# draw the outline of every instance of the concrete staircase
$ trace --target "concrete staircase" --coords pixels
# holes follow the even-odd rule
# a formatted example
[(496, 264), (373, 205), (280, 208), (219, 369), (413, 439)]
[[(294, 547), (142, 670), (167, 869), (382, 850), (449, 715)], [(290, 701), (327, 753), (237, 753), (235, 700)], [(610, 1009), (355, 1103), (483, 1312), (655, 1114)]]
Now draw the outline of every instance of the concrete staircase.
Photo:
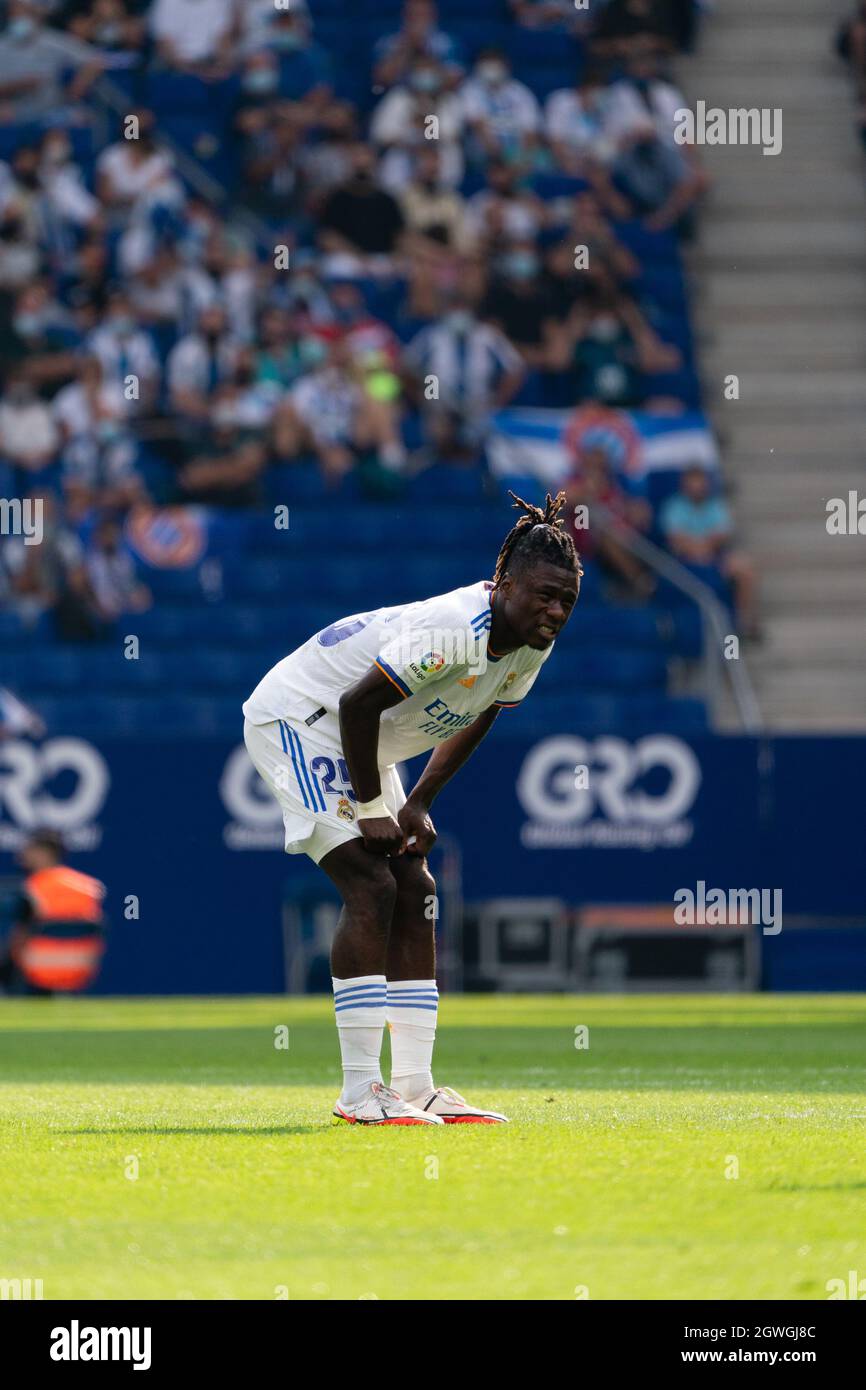
[[(692, 110), (699, 99), (722, 108), (782, 108), (782, 153), (764, 157), (760, 146), (704, 146), (699, 153), (715, 183), (704, 204), (699, 240), (688, 256), (706, 402), (722, 444), (724, 466), (742, 545), (753, 554), (761, 575), (764, 643), (743, 651), (768, 730), (866, 730), (866, 536), (829, 536), (826, 527), (826, 499), (847, 496), (850, 488), (866, 499), (866, 155), (856, 135), (853, 85), (831, 47), (839, 21), (854, 9), (847, 0), (723, 0), (705, 21), (699, 54), (681, 64), (681, 84)], [(740, 400), (724, 400), (723, 381), (731, 373), (739, 377)], [(723, 726), (737, 727), (736, 713), (729, 704), (723, 712)]]

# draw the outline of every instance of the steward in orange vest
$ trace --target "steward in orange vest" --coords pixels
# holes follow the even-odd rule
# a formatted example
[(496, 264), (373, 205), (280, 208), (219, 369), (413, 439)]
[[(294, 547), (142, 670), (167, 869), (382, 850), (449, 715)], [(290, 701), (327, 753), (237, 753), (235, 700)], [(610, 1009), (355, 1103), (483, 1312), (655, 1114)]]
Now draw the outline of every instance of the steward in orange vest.
[(14, 971), (30, 993), (74, 992), (85, 989), (96, 976), (104, 950), (103, 884), (95, 878), (63, 865), (63, 844), (56, 832), (46, 831), (33, 836), (21, 852), (20, 860), (27, 873), (15, 928), (10, 939), (10, 958)]

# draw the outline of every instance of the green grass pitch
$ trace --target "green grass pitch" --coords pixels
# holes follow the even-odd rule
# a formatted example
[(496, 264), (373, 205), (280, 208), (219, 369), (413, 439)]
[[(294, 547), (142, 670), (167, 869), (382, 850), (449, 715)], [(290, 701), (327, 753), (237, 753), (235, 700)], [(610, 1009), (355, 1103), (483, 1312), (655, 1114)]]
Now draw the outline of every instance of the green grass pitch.
[[(440, 1129), (331, 1127), (329, 1114), (338, 1090), (337, 1048), (329, 999), (227, 999), (3, 1001), (0, 1007), (0, 1278), (42, 1279), (43, 1298), (266, 1299), (826, 1299), (828, 1279), (866, 1278), (866, 1096), (866, 998), (859, 996), (452, 997), (441, 1004), (436, 1078), (511, 1115), (510, 1126), (451, 1126)], [(589, 1047), (575, 1048), (575, 1027), (587, 1026)], [(283, 1025), (288, 1027), (288, 1049), (274, 1046)]]

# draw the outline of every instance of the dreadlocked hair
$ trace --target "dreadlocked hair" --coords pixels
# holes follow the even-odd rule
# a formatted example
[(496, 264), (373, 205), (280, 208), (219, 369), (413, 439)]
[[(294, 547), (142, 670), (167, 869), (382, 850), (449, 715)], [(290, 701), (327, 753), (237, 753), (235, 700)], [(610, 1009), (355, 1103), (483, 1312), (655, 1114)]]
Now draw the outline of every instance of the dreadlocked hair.
[(566, 492), (560, 491), (555, 498), (548, 492), (544, 508), (525, 501), (509, 490), (514, 509), (520, 509), (523, 513), (506, 537), (498, 555), (493, 581), (494, 589), (499, 585), (509, 567), (513, 570), (516, 561), (518, 570), (538, 561), (545, 561), (575, 573), (579, 582), (584, 573), (573, 541), (564, 528), (564, 523), (559, 514), (566, 502)]

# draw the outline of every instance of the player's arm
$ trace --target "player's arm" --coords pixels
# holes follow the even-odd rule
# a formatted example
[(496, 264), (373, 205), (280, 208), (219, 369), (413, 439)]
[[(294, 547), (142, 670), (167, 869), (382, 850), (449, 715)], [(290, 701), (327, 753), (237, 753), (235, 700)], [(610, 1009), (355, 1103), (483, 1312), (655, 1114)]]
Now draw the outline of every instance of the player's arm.
[(408, 852), (422, 855), (427, 853), (435, 841), (436, 833), (429, 815), (429, 809), (436, 795), (466, 761), (485, 736), (499, 713), (499, 707), (495, 705), (482, 712), (472, 724), (441, 743), (433, 750), (425, 768), (399, 814), (399, 822), (407, 838), (415, 836), (415, 844), (407, 847)]
[(378, 667), (374, 666), (358, 682), (343, 693), (339, 703), (339, 719), (343, 751), (359, 805), (358, 823), (367, 848), (375, 853), (398, 854), (404, 850), (404, 835), (400, 826), (384, 808), (371, 807), (372, 814), (362, 816), (360, 808), (381, 800), (381, 785), (378, 767), (378, 747), (381, 714), (387, 709), (400, 703), (406, 697)]

